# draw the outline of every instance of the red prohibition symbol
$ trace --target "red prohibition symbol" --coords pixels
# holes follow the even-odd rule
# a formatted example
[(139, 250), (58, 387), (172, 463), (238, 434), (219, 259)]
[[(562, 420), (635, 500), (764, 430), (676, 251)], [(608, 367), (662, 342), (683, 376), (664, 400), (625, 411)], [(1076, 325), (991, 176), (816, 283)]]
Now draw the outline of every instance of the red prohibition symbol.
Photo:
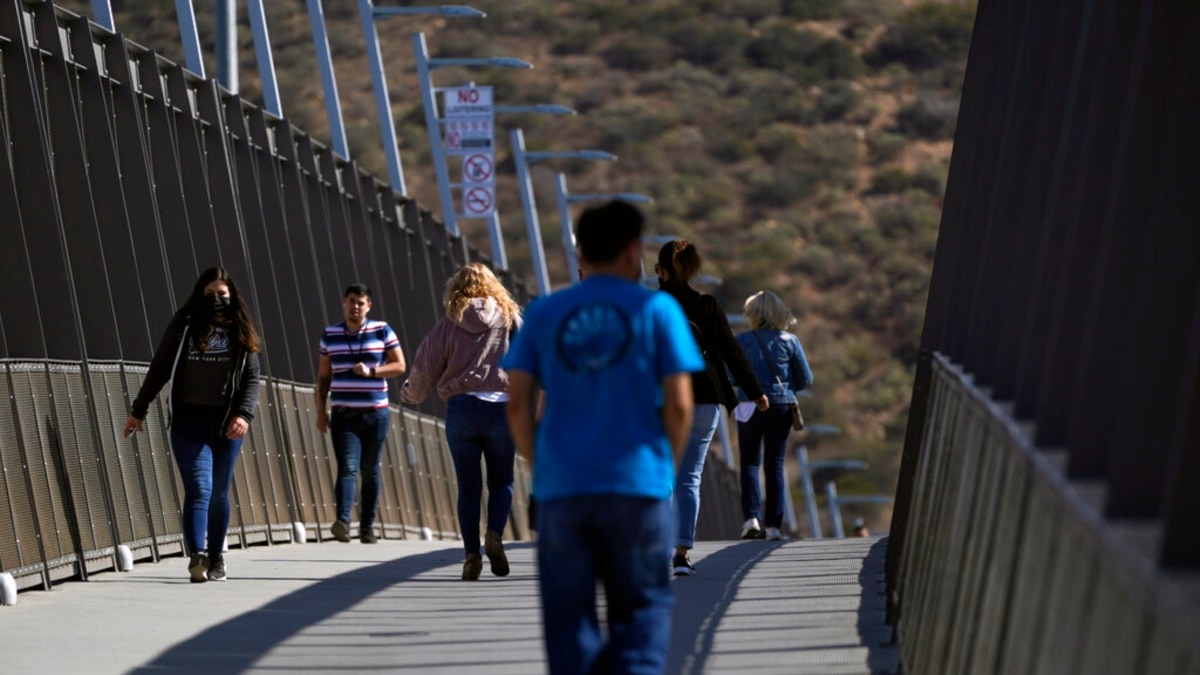
[(494, 167), (491, 159), (487, 155), (479, 154), (475, 154), (467, 157), (464, 163), (464, 172), (467, 178), (473, 182), (485, 182), (490, 180), (493, 174)]
[(468, 190), (465, 195), (464, 200), (466, 213), (479, 214), (486, 213), (491, 209), (493, 198), (490, 189), (483, 187), (476, 187)]

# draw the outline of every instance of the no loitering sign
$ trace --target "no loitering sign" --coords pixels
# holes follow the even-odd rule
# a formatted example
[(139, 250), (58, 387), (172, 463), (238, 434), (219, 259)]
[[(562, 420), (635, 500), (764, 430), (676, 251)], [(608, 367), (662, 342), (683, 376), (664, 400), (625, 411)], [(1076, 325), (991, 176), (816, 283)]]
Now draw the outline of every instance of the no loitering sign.
[(491, 86), (470, 86), (443, 89), (443, 141), (446, 155), (462, 157), (462, 178), (461, 182), (462, 216), (469, 218), (484, 218), (492, 215), (495, 209), (494, 142), (494, 124), (493, 91)]

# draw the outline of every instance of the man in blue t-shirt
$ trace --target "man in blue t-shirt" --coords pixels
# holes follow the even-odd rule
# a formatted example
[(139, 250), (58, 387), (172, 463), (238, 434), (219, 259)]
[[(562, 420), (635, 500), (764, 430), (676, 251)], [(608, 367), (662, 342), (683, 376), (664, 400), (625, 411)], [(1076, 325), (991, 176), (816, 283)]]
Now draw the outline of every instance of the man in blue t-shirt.
[[(533, 493), (538, 501), (538, 566), (546, 649), (551, 673), (622, 672), (661, 672), (666, 666), (672, 601), (670, 558), (675, 535), (670, 501), (675, 471), (692, 420), (691, 374), (706, 367), (680, 306), (669, 294), (650, 292), (637, 284), (641, 266), (643, 218), (637, 208), (618, 200), (583, 212), (576, 234), (586, 280), (529, 306), (523, 327), (501, 364), (509, 373), (508, 420), (518, 451), (533, 467)], [(596, 620), (596, 579), (604, 583), (608, 607), (608, 645)], [(540, 424), (534, 424), (538, 388), (544, 389), (546, 404)]]

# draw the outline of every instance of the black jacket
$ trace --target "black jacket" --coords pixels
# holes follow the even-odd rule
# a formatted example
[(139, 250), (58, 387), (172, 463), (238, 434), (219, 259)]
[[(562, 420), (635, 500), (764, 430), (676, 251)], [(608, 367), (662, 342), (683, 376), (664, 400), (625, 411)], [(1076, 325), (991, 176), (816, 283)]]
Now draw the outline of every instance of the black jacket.
[[(174, 375), (189, 326), (189, 315), (186, 308), (177, 311), (165, 332), (137, 396), (131, 407), (131, 415), (139, 419), (145, 419), (150, 404), (168, 380), (174, 380)], [(257, 403), (260, 375), (258, 355), (245, 349), (243, 345), (235, 342), (235, 351), (227, 381), (226, 413), (221, 426), (228, 425), (234, 416), (240, 416), (249, 421), (253, 420)]]
[(737, 383), (752, 401), (764, 395), (761, 387), (740, 345), (733, 334), (723, 309), (711, 295), (701, 294), (685, 284), (669, 281), (661, 283), (661, 289), (669, 293), (679, 302), (688, 318), (697, 328), (697, 341), (706, 360), (706, 370), (702, 373), (692, 373), (694, 402), (698, 404), (721, 404), (731, 411), (738, 402), (737, 397), (726, 375), (727, 366)]

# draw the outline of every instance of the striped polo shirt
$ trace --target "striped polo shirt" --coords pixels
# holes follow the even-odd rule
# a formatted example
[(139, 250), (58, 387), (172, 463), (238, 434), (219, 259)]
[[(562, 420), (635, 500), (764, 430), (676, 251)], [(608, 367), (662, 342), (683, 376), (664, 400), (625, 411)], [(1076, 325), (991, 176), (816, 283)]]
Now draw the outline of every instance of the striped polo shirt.
[(398, 337), (387, 323), (367, 320), (358, 332), (349, 331), (344, 322), (326, 328), (321, 338), (319, 348), (320, 354), (330, 357), (332, 372), (332, 381), (330, 389), (330, 403), (332, 407), (375, 408), (386, 407), (388, 403), (388, 388), (386, 379), (359, 376), (352, 371), (359, 361), (370, 367), (379, 367), (385, 363), (386, 350), (399, 347)]

